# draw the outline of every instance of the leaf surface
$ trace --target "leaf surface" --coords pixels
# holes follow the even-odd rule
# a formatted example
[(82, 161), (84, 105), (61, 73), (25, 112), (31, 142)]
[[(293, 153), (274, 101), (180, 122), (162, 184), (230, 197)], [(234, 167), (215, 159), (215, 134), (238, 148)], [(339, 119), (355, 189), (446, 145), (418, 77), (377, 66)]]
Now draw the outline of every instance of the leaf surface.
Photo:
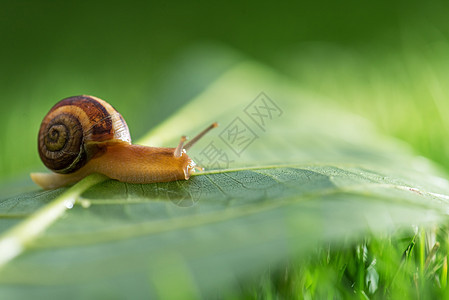
[[(300, 254), (305, 254), (318, 244), (356, 237), (369, 231), (378, 232), (411, 225), (437, 222), (446, 216), (449, 185), (431, 162), (413, 154), (407, 145), (379, 134), (364, 120), (329, 106), (323, 106), (317, 96), (300, 90), (291, 82), (262, 66), (244, 62), (226, 73), (195, 99), (141, 140), (143, 144), (174, 146), (182, 134), (194, 134), (216, 120), (222, 125), (192, 148), (189, 155), (206, 167), (206, 172), (198, 173), (187, 181), (138, 185), (107, 180), (90, 188), (82, 189), (75, 205), (66, 211), (40, 235), (28, 238), (22, 253), (4, 265), (0, 271), (0, 297), (5, 298), (19, 296), (46, 297), (50, 295), (78, 298), (83, 297), (194, 297), (214, 295), (217, 289), (239, 284), (240, 278)], [(37, 190), (0, 200), (0, 229), (5, 235), (34, 217), (37, 209), (44, 209), (77, 187), (44, 192)], [(233, 134), (242, 130), (247, 134), (242, 138)], [(267, 117), (256, 116), (250, 112), (260, 112)], [(272, 105), (264, 108), (264, 102)]]

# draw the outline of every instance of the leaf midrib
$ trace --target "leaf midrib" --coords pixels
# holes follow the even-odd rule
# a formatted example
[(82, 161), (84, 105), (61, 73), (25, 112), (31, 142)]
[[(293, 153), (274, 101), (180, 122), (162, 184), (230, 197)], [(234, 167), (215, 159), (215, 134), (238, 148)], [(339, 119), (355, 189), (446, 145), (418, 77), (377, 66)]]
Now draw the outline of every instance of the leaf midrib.
[[(97, 244), (114, 242), (130, 238), (136, 238), (150, 235), (154, 235), (173, 230), (184, 229), (203, 226), (227, 221), (272, 210), (278, 208), (296, 204), (296, 203), (310, 201), (317, 198), (339, 194), (353, 195), (358, 196), (374, 196), (380, 201), (390, 204), (395, 200), (394, 204), (398, 203), (398, 198), (394, 197), (389, 198), (379, 196), (374, 193), (360, 192), (360, 186), (381, 186), (403, 190), (409, 190), (408, 187), (372, 183), (368, 184), (349, 186), (342, 188), (338, 187), (322, 190), (318, 193), (309, 194), (305, 194), (300, 197), (290, 196), (280, 198), (276, 201), (241, 205), (236, 207), (229, 208), (224, 211), (216, 211), (204, 213), (197, 215), (192, 215), (153, 221), (143, 222), (136, 224), (122, 225), (118, 228), (106, 229), (99, 230), (94, 233), (88, 232), (79, 233), (59, 234), (41, 237), (35, 243), (29, 244), (31, 248), (39, 249), (52, 248), (64, 248), (74, 246), (84, 246)], [(416, 208), (435, 209), (438, 213), (438, 209), (425, 203), (421, 203), (406, 201), (409, 204)]]

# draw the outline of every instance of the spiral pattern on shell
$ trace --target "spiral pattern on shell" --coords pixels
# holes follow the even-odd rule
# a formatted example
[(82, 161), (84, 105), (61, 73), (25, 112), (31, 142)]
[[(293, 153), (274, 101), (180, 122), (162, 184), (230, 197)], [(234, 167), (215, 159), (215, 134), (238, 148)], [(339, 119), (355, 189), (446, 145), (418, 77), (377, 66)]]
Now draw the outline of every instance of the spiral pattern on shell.
[(96, 97), (83, 95), (66, 98), (57, 103), (48, 113), (44, 118), (39, 131), (38, 140), (38, 148), (41, 159), (48, 168), (58, 173), (71, 173), (79, 169), (83, 166), (102, 149), (101, 145), (105, 142), (121, 141), (122, 142), (131, 143), (131, 140), (127, 124), (122, 117), (110, 104)]

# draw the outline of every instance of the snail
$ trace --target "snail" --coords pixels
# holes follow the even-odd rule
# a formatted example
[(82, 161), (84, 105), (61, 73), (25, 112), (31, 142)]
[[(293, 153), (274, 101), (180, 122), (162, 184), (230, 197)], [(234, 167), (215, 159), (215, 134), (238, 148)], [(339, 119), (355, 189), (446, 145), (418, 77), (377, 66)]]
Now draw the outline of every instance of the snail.
[(90, 174), (99, 173), (116, 180), (131, 183), (144, 183), (165, 182), (179, 180), (187, 180), (196, 169), (200, 169), (186, 153), (196, 142), (210, 130), (218, 126), (215, 122), (188, 142), (186, 144), (186, 137), (182, 136), (177, 148), (151, 147), (131, 144), (131, 139), (127, 124), (121, 115), (109, 104), (105, 101), (93, 96), (82, 95), (66, 98), (55, 104), (44, 118), (41, 124), (38, 136), (38, 149), (41, 160), (52, 173), (32, 173), (30, 178), (44, 189), (51, 189), (75, 183)]

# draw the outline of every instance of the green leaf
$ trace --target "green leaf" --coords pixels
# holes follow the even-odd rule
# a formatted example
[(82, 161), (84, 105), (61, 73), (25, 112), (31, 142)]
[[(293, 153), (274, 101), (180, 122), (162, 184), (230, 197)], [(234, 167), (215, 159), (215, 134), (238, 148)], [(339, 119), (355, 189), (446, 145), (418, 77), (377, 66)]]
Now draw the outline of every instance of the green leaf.
[[(197, 174), (187, 181), (139, 185), (122, 183), (93, 176), (87, 178), (71, 188), (44, 192), (39, 190), (3, 199), (0, 203), (1, 224), (0, 257), (4, 263), (0, 271), (0, 294), (2, 298), (21, 297), (45, 298), (49, 296), (81, 298), (192, 297), (216, 295), (219, 290), (239, 285), (241, 278), (296, 255), (307, 253), (318, 244), (357, 237), (369, 231), (379, 232), (405, 226), (437, 222), (444, 218), (447, 209), (449, 184), (428, 160), (415, 156), (404, 143), (379, 135), (365, 120), (320, 103), (318, 96), (302, 91), (286, 79), (257, 64), (244, 63), (230, 70), (190, 103), (143, 138), (141, 143), (161, 146), (176, 145), (181, 134), (195, 134), (213, 121), (219, 121), (221, 126), (192, 148), (189, 155), (207, 167), (208, 171)], [(265, 92), (265, 100), (277, 107), (261, 126), (247, 112), (255, 105), (268, 116), (257, 96)], [(229, 138), (237, 121), (250, 135), (238, 140), (241, 144), (250, 136), (255, 139), (243, 150)], [(211, 160), (212, 154), (219, 158), (227, 157), (230, 162)], [(67, 201), (75, 199), (76, 203), (70, 210)]]

